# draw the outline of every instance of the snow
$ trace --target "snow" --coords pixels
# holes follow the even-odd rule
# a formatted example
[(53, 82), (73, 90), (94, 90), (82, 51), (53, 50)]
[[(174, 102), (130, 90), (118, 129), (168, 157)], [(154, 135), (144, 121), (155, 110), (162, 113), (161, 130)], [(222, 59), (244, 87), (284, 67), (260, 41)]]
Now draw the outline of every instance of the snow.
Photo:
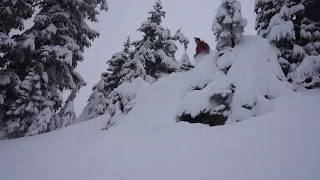
[[(306, 179), (311, 180), (320, 179), (319, 168), (320, 157), (317, 155), (320, 150), (320, 142), (318, 141), (320, 124), (318, 120), (320, 113), (317, 108), (319, 103), (320, 93), (300, 94), (291, 94), (280, 98), (274, 101), (275, 111), (243, 122), (225, 126), (211, 128), (200, 124), (174, 123), (172, 113), (177, 105), (174, 101), (178, 99), (176, 93), (166, 94), (166, 92), (174, 90), (178, 86), (169, 86), (165, 92), (159, 91), (153, 94), (145, 94), (145, 101), (127, 116), (127, 120), (108, 130), (100, 131), (107, 117), (103, 116), (94, 120), (81, 123), (49, 133), (21, 139), (0, 141), (0, 171), (2, 179), (11, 180), (29, 179), (38, 180), (76, 179), (81, 180), (93, 179), (97, 180), (112, 179), (136, 180), (147, 179), (161, 180), (165, 179), (172, 180), (178, 179), (191, 180), (198, 179), (215, 180), (236, 180), (240, 179), (253, 180), (281, 180), (285, 179), (296, 180)], [(154, 114), (140, 112), (147, 112), (152, 109)], [(161, 107), (161, 111), (155, 110)]]
[(190, 42), (188, 38), (182, 33), (180, 29), (174, 34), (174, 35), (172, 39), (174, 40), (178, 40), (180, 43), (184, 45), (184, 48), (186, 51), (187, 47), (187, 46)]
[(193, 117), (196, 117), (199, 113), (200, 112), (204, 112), (204, 113), (208, 112), (213, 111), (212, 113), (216, 114), (217, 113), (225, 108), (225, 106), (215, 102), (210, 101), (210, 99), (213, 95), (218, 94), (223, 94), (223, 97), (227, 97), (228, 95), (232, 93), (230, 89), (231, 83), (227, 80), (225, 75), (221, 75), (222, 73), (221, 74), (218, 70), (217, 74), (220, 74), (220, 75), (215, 76), (212, 82), (207, 85), (206, 87), (201, 90), (197, 91), (190, 91), (184, 98), (181, 103), (180, 108), (178, 111), (178, 116), (180, 116), (184, 114), (190, 114), (192, 118)]
[(53, 115), (49, 107), (47, 107), (36, 116), (35, 119), (31, 125), (28, 129), (28, 134), (27, 132), (26, 136), (31, 136), (39, 134), (43, 132), (46, 132), (48, 128), (48, 126)]
[(291, 17), (292, 13), (291, 13), (289, 8), (285, 6), (283, 6), (278, 14), (275, 15), (271, 18), (270, 23), (268, 29), (269, 32), (268, 37), (271, 41), (279, 41), (283, 38), (288, 39), (295, 39), (295, 34), (293, 22), (289, 19), (290, 20), (284, 20), (289, 18), (286, 17)]
[(302, 55), (302, 56), (306, 55), (305, 51), (304, 51), (303, 47), (302, 47), (298, 45), (294, 45), (293, 52), (295, 56), (297, 56)]
[[(237, 47), (216, 59), (216, 55), (212, 54), (199, 58), (194, 69), (184, 72), (174, 73), (162, 78), (150, 85), (140, 78), (124, 84), (116, 90), (120, 93), (135, 96), (134, 100), (126, 103), (134, 103), (129, 113), (125, 115), (121, 111), (116, 111), (112, 121), (113, 126), (106, 130), (101, 130), (110, 118), (107, 114), (94, 119), (76, 124), (44, 134), (12, 140), (0, 140), (0, 170), (1, 178), (8, 180), (44, 180), (72, 179), (83, 180), (93, 179), (98, 180), (112, 179), (127, 180), (141, 180), (145, 179), (162, 180), (193, 180), (197, 179), (210, 180), (285, 180), (299, 180), (303, 179), (314, 180), (320, 179), (320, 158), (318, 154), (320, 150), (320, 143), (318, 139), (320, 135), (319, 107), (320, 97), (320, 92), (294, 93), (288, 85), (277, 61), (277, 52), (266, 39), (249, 36), (245, 36)], [(180, 111), (188, 109), (192, 111), (213, 105), (205, 101), (209, 93), (230, 94), (229, 87), (230, 83), (235, 84), (235, 91), (233, 96), (232, 105), (236, 110), (243, 101), (248, 105), (254, 105), (251, 109), (247, 120), (222, 126), (211, 127), (201, 124), (177, 123), (177, 117)], [(225, 56), (234, 57), (234, 61), (228, 61), (224, 66), (222, 60)], [(218, 66), (224, 67), (231, 66), (227, 74)], [(133, 88), (140, 89), (138, 94), (131, 94)], [(202, 89), (200, 94), (194, 95), (195, 89)], [(263, 95), (269, 96), (267, 100)], [(223, 107), (217, 106), (215, 110)], [(120, 106), (118, 101), (115, 106)]]
[(24, 35), (20, 38), (23, 40), (16, 42), (21, 46), (26, 48), (30, 48), (31, 50), (35, 50), (35, 36), (32, 34), (27, 34), (29, 35)]
[(234, 62), (236, 59), (237, 58), (235, 53), (227, 53), (225, 52), (232, 51), (232, 49), (228, 49), (224, 51), (221, 52), (225, 54), (224, 55), (218, 58), (217, 61), (217, 67), (222, 70), (226, 70), (227, 68), (231, 67), (231, 66)]
[[(320, 56), (308, 56), (304, 58), (301, 64), (297, 67), (293, 73), (289, 74), (289, 76), (293, 81), (295, 83), (299, 86), (305, 87), (307, 86), (320, 85)], [(312, 81), (307, 83), (305, 82), (310, 76), (312, 79)]]
[(62, 47), (58, 45), (54, 46), (50, 46), (46, 45), (41, 47), (42, 51), (41, 55), (45, 56), (49, 56), (50, 53), (55, 53), (57, 57), (57, 61), (58, 60), (62, 62), (66, 62), (65, 63), (71, 66), (72, 64), (72, 62), (73, 52), (69, 49), (71, 44), (67, 44), (63, 47)]
[[(232, 55), (236, 58), (227, 74), (228, 78), (236, 87), (231, 106), (232, 110), (232, 118), (229, 122), (233, 122), (241, 120), (274, 110), (269, 99), (276, 98), (285, 93), (292, 91), (292, 88), (286, 80), (285, 76), (282, 71), (280, 65), (278, 64), (277, 51), (274, 47), (270, 45), (266, 39), (254, 37), (255, 36), (245, 36), (237, 47), (232, 51), (227, 52), (224, 56), (227, 55), (229, 59)], [(252, 107), (251, 111), (243, 106), (247, 106)], [(226, 64), (230, 65), (230, 62), (226, 60)], [(219, 65), (225, 67), (225, 66)]]
[(230, 16), (226, 15), (222, 23), (225, 24), (231, 24), (233, 22)]
[(168, 67), (177, 69), (179, 68), (178, 64), (174, 61), (172, 57), (168, 57), (165, 52), (161, 49), (160, 49), (156, 51), (155, 50), (154, 55), (160, 57), (162, 61), (161, 63), (166, 64)]
[(180, 62), (179, 60), (179, 64), (180, 70), (183, 66), (184, 65), (192, 65), (191, 61), (190, 63), (189, 54), (188, 56), (187, 52), (184, 52), (181, 57)]

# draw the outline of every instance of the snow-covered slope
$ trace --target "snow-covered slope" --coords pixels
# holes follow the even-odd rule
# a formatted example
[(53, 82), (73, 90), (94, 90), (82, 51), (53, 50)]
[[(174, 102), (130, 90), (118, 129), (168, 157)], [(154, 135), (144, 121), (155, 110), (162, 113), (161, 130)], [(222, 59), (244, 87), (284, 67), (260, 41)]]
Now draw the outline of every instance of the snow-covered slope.
[[(175, 180), (179, 179), (188, 180), (202, 179), (211, 180), (301, 180), (305, 179), (312, 180), (320, 180), (320, 143), (319, 139), (320, 133), (320, 113), (318, 109), (320, 100), (320, 93), (303, 95), (297, 94), (280, 98), (275, 101), (276, 111), (241, 122), (230, 125), (212, 128), (198, 124), (178, 123), (166, 121), (157, 113), (153, 119), (145, 120), (146, 125), (140, 123), (139, 119), (126, 121), (106, 131), (99, 131), (106, 121), (103, 116), (94, 120), (81, 123), (49, 133), (37, 136), (7, 141), (0, 141), (0, 171), (1, 179), (8, 180), (59, 180), (63, 179), (74, 180), (86, 180), (90, 179), (99, 180), (113, 179), (134, 180), (145, 180), (149, 179), (160, 180)], [(157, 121), (153, 121), (156, 117)]]
[[(145, 88), (135, 100), (136, 105), (127, 115), (108, 130), (101, 131), (106, 122), (107, 116), (103, 116), (48, 133), (26, 138), (0, 141), (0, 179), (11, 180), (90, 180), (150, 180), (239, 180), (320, 180), (320, 142), (318, 138), (320, 134), (319, 108), (320, 92), (312, 92), (303, 94), (287, 91), (271, 100), (272, 111), (240, 122), (221, 126), (211, 127), (200, 124), (177, 123), (176, 118), (187, 94), (196, 87), (200, 87), (213, 81), (216, 75), (223, 76), (223, 72), (216, 67), (212, 57), (206, 57), (199, 60), (197, 66), (191, 71), (172, 74)], [(248, 84), (240, 86), (242, 90), (249, 86), (256, 87), (261, 94), (266, 88), (260, 84), (256, 85), (259, 76), (233, 82), (238, 83), (243, 82)], [(235, 60), (229, 72), (237, 66), (241, 69), (242, 65)], [(234, 53), (234, 55), (245, 61), (245, 53)], [(239, 50), (244, 52), (253, 46), (246, 46), (245, 42)], [(232, 72), (226, 76), (232, 81), (238, 78)], [(252, 75), (259, 73), (264, 77), (265, 72), (261, 69)], [(245, 72), (242, 78), (251, 73)], [(194, 101), (195, 108), (199, 105)], [(255, 58), (260, 56), (255, 52)], [(262, 65), (268, 68), (268, 63)], [(265, 69), (272, 71), (272, 67)]]

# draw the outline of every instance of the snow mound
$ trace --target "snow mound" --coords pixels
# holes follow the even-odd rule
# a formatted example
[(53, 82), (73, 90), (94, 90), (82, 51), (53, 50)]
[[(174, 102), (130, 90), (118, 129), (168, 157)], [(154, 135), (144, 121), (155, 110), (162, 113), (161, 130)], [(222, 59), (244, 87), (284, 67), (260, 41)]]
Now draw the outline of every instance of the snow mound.
[[(277, 56), (277, 50), (265, 39), (252, 36), (245, 36), (237, 47), (233, 51), (229, 51), (221, 57), (227, 65), (223, 65), (220, 59), (218, 60), (220, 67), (226, 67), (232, 64), (227, 74), (228, 78), (236, 88), (233, 97), (231, 106), (232, 112), (232, 117), (229, 122), (234, 122), (239, 121), (269, 112), (274, 109), (270, 100), (278, 97), (282, 94), (292, 91), (292, 87), (286, 80), (286, 78), (279, 64)], [(236, 58), (233, 60), (226, 60), (224, 56)]]

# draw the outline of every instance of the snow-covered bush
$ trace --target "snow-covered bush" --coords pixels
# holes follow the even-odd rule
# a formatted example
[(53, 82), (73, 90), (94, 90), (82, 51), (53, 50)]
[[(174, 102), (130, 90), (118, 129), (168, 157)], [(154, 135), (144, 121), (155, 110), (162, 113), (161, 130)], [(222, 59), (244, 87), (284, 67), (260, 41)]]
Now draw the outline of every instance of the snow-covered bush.
[(320, 56), (308, 56), (304, 58), (302, 62), (293, 72), (289, 74), (289, 78), (294, 84), (298, 86), (298, 88), (305, 88), (310, 89), (319, 88), (320, 86)]
[(234, 88), (234, 87), (227, 79), (227, 75), (216, 75), (211, 83), (208, 84), (203, 88), (199, 90), (194, 90), (190, 92), (184, 97), (183, 102), (180, 110), (178, 113), (178, 117), (181, 121), (185, 121), (191, 123), (198, 123), (207, 124), (211, 126), (224, 125), (230, 114), (230, 105)]

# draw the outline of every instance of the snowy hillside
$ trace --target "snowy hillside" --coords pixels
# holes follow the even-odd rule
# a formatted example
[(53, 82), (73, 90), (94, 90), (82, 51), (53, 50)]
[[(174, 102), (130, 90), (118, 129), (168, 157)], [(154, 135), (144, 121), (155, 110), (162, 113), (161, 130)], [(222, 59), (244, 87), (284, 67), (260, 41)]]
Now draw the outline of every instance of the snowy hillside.
[[(276, 60), (276, 52), (267, 40), (255, 37), (246, 36), (234, 50), (226, 52), (218, 58), (213, 54), (199, 58), (195, 69), (185, 72), (173, 73), (142, 89), (134, 100), (135, 105), (126, 116), (118, 118), (114, 125), (106, 130), (100, 131), (107, 124), (108, 115), (103, 116), (48, 133), (31, 137), (0, 141), (0, 170), (1, 178), (8, 180), (59, 180), (63, 179), (74, 180), (103, 180), (107, 179), (118, 180), (223, 180), (320, 180), (320, 158), (318, 154), (320, 150), (320, 143), (318, 139), (320, 132), (319, 110), (320, 92), (314, 91), (306, 93), (294, 93), (291, 86), (287, 83)], [(184, 122), (177, 123), (179, 114), (187, 113), (194, 115), (200, 112), (215, 110), (224, 104), (208, 101), (213, 92), (222, 94), (226, 92), (230, 97), (231, 111), (225, 110), (229, 125), (211, 127), (201, 124), (191, 124)], [(227, 68), (229, 73), (224, 73)]]
[[(187, 180), (201, 179), (208, 180), (237, 180), (241, 179), (248, 180), (300, 180), (304, 179), (313, 180), (319, 180), (320, 158), (318, 154), (320, 150), (320, 144), (318, 140), (320, 127), (318, 106), (320, 98), (319, 94), (293, 94), (277, 99), (274, 103), (277, 109), (271, 113), (231, 125), (211, 128), (204, 125), (191, 125), (187, 123), (176, 123), (172, 121), (163, 121), (166, 116), (162, 111), (156, 114), (157, 119), (143, 119), (144, 124), (138, 119), (127, 121), (106, 131), (99, 131), (105, 122), (105, 117), (102, 117), (42, 135), (14, 140), (6, 141), (0, 141), (0, 169), (1, 179), (10, 180), (23, 180), (27, 179), (40, 180), (54, 180), (69, 179), (86, 180), (90, 179), (101, 180), (110, 179), (137, 180), (148, 179), (161, 180), (165, 179), (170, 180), (182, 179)], [(170, 109), (171, 105), (162, 109)]]

